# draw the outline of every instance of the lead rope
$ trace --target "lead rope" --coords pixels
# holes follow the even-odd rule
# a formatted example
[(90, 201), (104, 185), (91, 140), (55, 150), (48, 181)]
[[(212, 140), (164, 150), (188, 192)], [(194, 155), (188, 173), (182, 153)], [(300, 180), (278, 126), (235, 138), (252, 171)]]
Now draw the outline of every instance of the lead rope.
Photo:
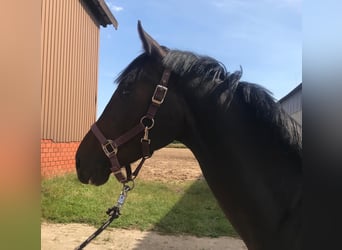
[(120, 210), (122, 208), (127, 197), (128, 192), (132, 190), (134, 187), (134, 183), (132, 180), (132, 184), (133, 183), (131, 187), (125, 183), (120, 194), (116, 204), (112, 207), (107, 210), (106, 213), (109, 217), (102, 225), (99, 229), (98, 229), (82, 243), (82, 244), (75, 248), (75, 250), (79, 250), (84, 248), (86, 246), (96, 237), (110, 225), (113, 220), (118, 218), (121, 215)]

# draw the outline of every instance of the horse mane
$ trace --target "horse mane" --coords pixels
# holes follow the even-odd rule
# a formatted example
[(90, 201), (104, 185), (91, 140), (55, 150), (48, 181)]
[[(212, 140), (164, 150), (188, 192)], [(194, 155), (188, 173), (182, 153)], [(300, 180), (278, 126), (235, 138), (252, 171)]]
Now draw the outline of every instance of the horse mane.
[[(232, 99), (238, 94), (246, 104), (254, 108), (256, 117), (269, 126), (283, 139), (285, 143), (291, 146), (297, 153), (301, 154), (302, 147), (301, 134), (301, 126), (281, 108), (280, 103), (275, 100), (271, 92), (258, 84), (241, 81), (242, 73), (242, 68), (232, 73), (228, 72), (222, 63), (208, 56), (202, 56), (189, 52), (175, 50), (171, 50), (163, 60), (164, 66), (169, 68), (175, 73), (185, 79), (191, 86), (191, 93), (202, 96), (207, 95), (215, 99), (219, 109), (223, 112), (216, 113), (224, 120), (229, 109)], [(190, 78), (196, 78), (196, 81), (191, 81)], [(197, 88), (199, 91), (193, 91)]]
[[(184, 86), (184, 89), (189, 88), (191, 93), (200, 96), (205, 96), (217, 100), (218, 108), (223, 112), (218, 112), (221, 120), (225, 118), (232, 100), (238, 93), (245, 103), (255, 109), (257, 118), (272, 128), (283, 139), (285, 143), (291, 146), (297, 153), (301, 154), (302, 147), (301, 126), (282, 109), (279, 102), (276, 102), (271, 92), (267, 90), (258, 84), (240, 81), (242, 74), (242, 68), (238, 71), (232, 73), (228, 72), (223, 64), (213, 58), (206, 56), (201, 56), (191, 52), (175, 50), (169, 50), (163, 61), (164, 67), (170, 68), (172, 72), (182, 78), (183, 82), (187, 82), (188, 86)], [(140, 55), (129, 65), (121, 73), (115, 81), (119, 83), (125, 80), (132, 83), (139, 78), (143, 65), (150, 57), (145, 53)]]

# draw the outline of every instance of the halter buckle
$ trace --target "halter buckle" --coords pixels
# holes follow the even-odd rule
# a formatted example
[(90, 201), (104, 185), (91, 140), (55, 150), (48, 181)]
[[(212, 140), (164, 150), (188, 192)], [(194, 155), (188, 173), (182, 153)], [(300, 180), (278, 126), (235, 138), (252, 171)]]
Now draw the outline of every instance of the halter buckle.
[(160, 85), (157, 85), (155, 89), (154, 93), (152, 97), (152, 102), (158, 105), (161, 105), (163, 102), (167, 93), (168, 88), (164, 86)]
[(104, 144), (102, 146), (104, 152), (107, 156), (109, 159), (113, 154), (116, 155), (118, 151), (118, 147), (116, 146), (112, 140), (106, 140), (108, 141)]

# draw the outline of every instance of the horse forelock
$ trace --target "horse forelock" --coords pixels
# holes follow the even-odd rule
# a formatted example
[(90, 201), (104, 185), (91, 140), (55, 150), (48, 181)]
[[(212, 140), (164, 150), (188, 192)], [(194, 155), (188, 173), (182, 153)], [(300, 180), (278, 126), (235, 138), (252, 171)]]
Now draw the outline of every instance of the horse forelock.
[[(120, 73), (115, 80), (116, 83), (119, 84), (125, 81), (132, 82), (138, 80), (141, 75), (142, 70), (144, 67), (147, 61), (152, 60), (153, 60), (150, 55), (149, 55), (145, 52), (144, 52), (138, 56), (122, 71)], [(167, 53), (169, 50), (166, 46), (161, 46)]]
[(145, 63), (149, 58), (149, 57), (146, 53), (142, 53), (129, 64), (118, 76), (115, 80), (116, 83), (119, 84), (125, 81), (132, 82), (133, 82), (138, 79), (139, 75), (139, 74)]

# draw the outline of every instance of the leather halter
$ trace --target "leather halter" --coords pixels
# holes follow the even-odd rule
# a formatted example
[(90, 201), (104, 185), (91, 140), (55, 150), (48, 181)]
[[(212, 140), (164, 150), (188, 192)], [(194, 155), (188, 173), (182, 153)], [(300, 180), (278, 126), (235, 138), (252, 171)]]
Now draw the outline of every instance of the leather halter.
[[(153, 94), (151, 102), (146, 114), (140, 119), (140, 123), (114, 140), (107, 139), (96, 125), (96, 121), (91, 127), (91, 130), (97, 138), (101, 144), (103, 150), (105, 154), (109, 159), (111, 163), (111, 170), (119, 182), (126, 183), (135, 179), (139, 172), (145, 160), (151, 156), (150, 151), (150, 146), (149, 131), (154, 125), (154, 118), (157, 111), (160, 106), (163, 102), (165, 98), (168, 89), (167, 86), (171, 71), (170, 69), (166, 68), (163, 73), (162, 77), (159, 84), (156, 87)], [(129, 164), (125, 166), (126, 170), (126, 178), (121, 170), (121, 166), (118, 159), (117, 154), (120, 146), (121, 146), (132, 139), (143, 131), (144, 131), (144, 135), (141, 139), (142, 151), (142, 158), (138, 166), (133, 173)]]

